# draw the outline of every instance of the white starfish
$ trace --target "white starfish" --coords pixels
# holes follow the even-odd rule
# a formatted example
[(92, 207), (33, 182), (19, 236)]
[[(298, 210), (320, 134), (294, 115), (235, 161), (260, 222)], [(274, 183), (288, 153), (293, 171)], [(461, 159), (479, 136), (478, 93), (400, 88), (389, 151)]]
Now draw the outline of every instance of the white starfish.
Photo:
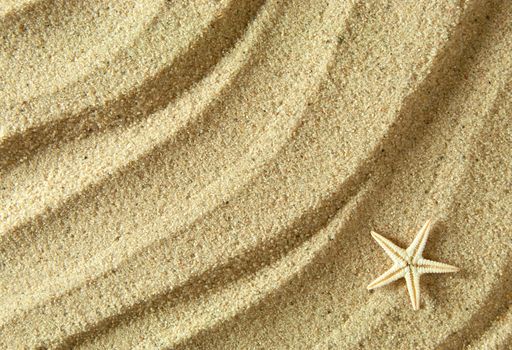
[(443, 263), (424, 259), (422, 255), (430, 230), (432, 220), (428, 220), (419, 231), (411, 245), (406, 249), (402, 249), (384, 237), (372, 231), (371, 235), (384, 250), (394, 263), (392, 267), (387, 271), (367, 286), (368, 290), (379, 288), (403, 277), (405, 278), (412, 305), (414, 310), (418, 310), (420, 305), (420, 275), (427, 273), (446, 273), (457, 272), (459, 268)]

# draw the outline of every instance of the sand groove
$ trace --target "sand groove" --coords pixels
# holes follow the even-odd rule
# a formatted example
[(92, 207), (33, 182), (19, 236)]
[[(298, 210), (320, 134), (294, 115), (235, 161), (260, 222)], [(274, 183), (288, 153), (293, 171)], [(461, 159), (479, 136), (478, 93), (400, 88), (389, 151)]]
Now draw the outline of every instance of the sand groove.
[[(119, 127), (135, 121), (143, 120), (166, 106), (176, 97), (188, 89), (206, 75), (218, 62), (222, 54), (226, 52), (233, 46), (261, 5), (262, 1), (254, 1), (242, 10), (236, 6), (236, 2), (232, 2), (220, 11), (218, 17), (213, 17), (207, 25), (209, 29), (199, 33), (184, 51), (174, 56), (149, 77), (144, 77), (144, 81), (127, 91), (120, 91), (120, 95), (108, 99), (99, 106), (91, 105), (85, 106), (77, 113), (64, 110), (57, 115), (39, 125), (31, 126), (4, 139), (0, 146), (0, 150), (4, 150), (5, 156), (1, 159), (4, 166), (9, 165), (28, 157), (40, 148), (56, 141), (61, 142), (105, 129), (109, 127)], [(172, 35), (172, 27), (159, 35)], [(144, 42), (136, 44), (142, 47), (150, 43), (150, 37)], [(156, 34), (154, 30), (146, 30), (148, 36)], [(200, 62), (192, 57), (205, 57)], [(233, 26), (232, 22), (235, 17), (237, 26)], [(94, 81), (84, 85), (98, 84)], [(161, 25), (166, 22), (160, 20)], [(95, 100), (101, 98), (96, 95)], [(25, 105), (24, 109), (30, 107)], [(166, 15), (171, 16), (172, 12)]]
[[(0, 5), (0, 321), (0, 348), (112, 349), (361, 348), (504, 348), (512, 342), (510, 309), (511, 277), (510, 221), (512, 168), (511, 84), (512, 70), (512, 3), (488, 0), (421, 2), (341, 1), (160, 1), (134, 2), (35, 0)], [(417, 225), (430, 216), (436, 220), (426, 257), (462, 267), (454, 276), (423, 279), (421, 285), (424, 304), (418, 312), (412, 312), (402, 284), (369, 294), (365, 287), (387, 262), (368, 234), (373, 229), (404, 245), (411, 240)]]
[[(108, 156), (107, 152), (112, 153), (110, 149), (114, 144), (124, 143), (125, 148), (120, 151), (131, 151), (131, 153), (122, 153), (117, 155), (120, 159), (120, 164), (111, 165), (111, 160), (98, 164), (91, 164), (90, 167), (97, 168), (82, 175), (91, 177), (101, 175), (101, 170), (110, 174), (118, 169), (122, 169), (129, 164), (133, 164), (136, 154), (147, 162), (148, 154), (148, 149), (153, 148), (151, 152), (162, 151), (163, 143), (170, 143), (176, 138), (180, 138), (180, 134), (188, 133), (187, 129), (179, 130), (181, 125), (186, 125), (188, 129), (198, 128), (208, 128), (208, 124), (188, 121), (187, 118), (193, 120), (192, 114), (200, 121), (211, 119), (211, 113), (206, 113), (200, 110), (194, 111), (196, 106), (189, 106), (193, 103), (198, 105), (205, 104), (204, 108), (209, 108), (208, 104), (212, 104), (216, 94), (210, 92), (207, 98), (202, 101), (189, 96), (185, 97), (182, 101), (178, 101), (177, 106), (170, 106), (156, 115), (156, 105), (151, 106), (151, 112), (145, 109), (144, 114), (147, 118), (151, 115), (152, 119), (117, 133), (113, 130), (112, 135), (105, 137), (103, 129), (100, 133), (89, 135), (86, 141), (78, 141), (73, 144), (69, 145), (69, 140), (59, 140), (67, 142), (60, 146), (71, 150), (65, 154), (73, 156), (69, 161), (70, 168), (85, 159), (97, 157), (100, 161)], [(53, 177), (57, 177), (56, 182), (64, 183), (67, 179), (58, 177), (64, 177), (67, 170), (62, 168), (66, 161), (62, 159), (58, 159), (54, 164), (46, 164), (43, 168), (37, 158), (32, 164), (28, 164), (29, 169), (21, 169), (24, 171), (36, 172), (36, 178), (26, 179), (27, 185), (21, 185), (19, 172), (13, 172), (12, 176), (18, 183), (20, 193), (16, 199), (18, 205), (26, 203), (19, 203), (21, 197), (35, 204), (33, 199), (35, 195), (32, 188), (28, 187), (36, 180), (43, 182), (47, 181), (49, 169), (52, 173)], [(96, 154), (91, 154), (90, 149), (84, 150), (81, 155), (77, 152), (80, 148), (85, 149), (86, 146), (93, 147), (94, 144), (96, 149), (101, 148), (105, 149), (104, 153)], [(234, 73), (226, 72), (215, 77), (218, 79), (223, 78), (223, 82), (230, 82), (234, 77), (227, 78)], [(175, 123), (163, 128), (159, 126), (164, 120), (169, 118), (174, 118)], [(141, 104), (138, 99), (133, 96), (130, 108), (140, 108)], [(139, 137), (140, 141), (131, 141), (138, 136), (136, 134), (147, 133), (153, 136), (152, 138), (143, 138)], [(9, 223), (9, 218), (2, 223), (5, 231), (15, 229)], [(188, 116), (179, 114), (180, 108), (192, 115)], [(72, 194), (65, 190), (63, 195), (70, 198)], [(225, 89), (227, 84), (220, 84), (218, 90)], [(28, 213), (28, 216), (33, 218), (40, 213)], [(166, 80), (159, 82), (166, 86), (171, 83)], [(126, 119), (122, 121), (122, 124), (128, 123), (130, 116), (128, 115)], [(11, 211), (14, 209), (6, 205), (5, 211)], [(45, 203), (45, 207), (54, 207), (54, 204)], [(44, 139), (45, 135), (38, 135), (39, 140)], [(82, 179), (75, 179), (75, 184), (80, 183)], [(89, 144), (81, 147), (78, 146), (89, 141)], [(133, 149), (135, 142), (137, 145), (138, 149)], [(83, 186), (81, 191), (84, 191), (88, 187)], [(158, 92), (153, 86), (150, 90)], [(101, 145), (101, 143), (111, 142), (109, 144)], [(213, 85), (211, 80), (206, 82)], [(195, 94), (200, 94), (200, 91), (196, 91)], [(79, 156), (85, 158), (79, 160)], [(17, 223), (18, 226), (24, 223)], [(124, 141), (119, 139), (124, 137)], [(1, 213), (3, 217), (6, 213)], [(155, 99), (149, 99), (150, 102)], [(119, 127), (124, 125), (115, 125)], [(37, 198), (42, 195), (36, 195)], [(30, 136), (26, 137), (30, 140)], [(96, 185), (100, 184), (96, 181)]]
[[(12, 242), (9, 244), (16, 244), (19, 248), (20, 242), (20, 234), (23, 234), (23, 236), (27, 235), (26, 239), (31, 243), (29, 243), (31, 246), (34, 238), (30, 232), (30, 231), (26, 233), (20, 232), (14, 232), (9, 235), (12, 236), (17, 237), (16, 242), (12, 241), (6, 241), (8, 242)], [(277, 136), (275, 133), (280, 128), (277, 128), (278, 124), (274, 123), (274, 127), (271, 127), (267, 129), (272, 132), (273, 136), (269, 138), (267, 137), (268, 141), (265, 142), (271, 141), (275, 146), (277, 139), (274, 137)], [(250, 170), (250, 168), (254, 168), (258, 164), (249, 164), (251, 163), (255, 160), (255, 156), (258, 154), (252, 151), (248, 153), (250, 157), (251, 154), (253, 154), (251, 160), (250, 158), (250, 163), (247, 164), (248, 167), (247, 170)], [(27, 287), (28, 286), (21, 285), (20, 282), (19, 277), (14, 274), (13, 277), (12, 282), (17, 281), (16, 284), (19, 284), (21, 289), (26, 289)], [(21, 249), (18, 249), (17, 252), (16, 257), (12, 258), (22, 260), (24, 265), (25, 263), (26, 265), (26, 261), (24, 261), (24, 257), (22, 255), (20, 256)], [(143, 168), (142, 167), (141, 171), (146, 171), (148, 170), (147, 161), (146, 161), (142, 164)], [(48, 223), (44, 225), (50, 225), (50, 221), (54, 220), (53, 219), (53, 215), (48, 218), (44, 220)], [(197, 198), (203, 202), (208, 203), (208, 201), (204, 201), (204, 195), (203, 197), (195, 195), (194, 197)], [(232, 176), (236, 174), (238, 172), (234, 171), (227, 171), (228, 175)], [(282, 122), (286, 123), (281, 125), (283, 125), (289, 127), (289, 123), (286, 119), (282, 119)], [(246, 167), (241, 167), (241, 162), (235, 165), (240, 169), (242, 170)], [(257, 142), (256, 145), (260, 148), (266, 148), (265, 143), (261, 145), (257, 145)], [(249, 177), (243, 177), (241, 178), (244, 182), (251, 178)], [(271, 154), (269, 153), (265, 154), (260, 154), (260, 156), (264, 156), (267, 157)], [(55, 281), (54, 279), (51, 283), (52, 287), (55, 288)], [(189, 196), (189, 192), (186, 188), (185, 194), (183, 195)], [(79, 207), (87, 206), (85, 204), (80, 204)], [(94, 268), (95, 264), (93, 263), (88, 264), (90, 265)], [(7, 279), (5, 283), (5, 284), (8, 285), (10, 284)], [(67, 253), (65, 252), (55, 252), (58, 254)], [(157, 159), (161, 160), (164, 159), (159, 156)], [(42, 270), (38, 268), (38, 273), (42, 272)], [(37, 294), (42, 295), (40, 290)], [(67, 215), (71, 214), (69, 212), (68, 210), (66, 216)], [(10, 270), (11, 273), (15, 272), (14, 270)], [(96, 260), (99, 261), (98, 257), (95, 257)], [(73, 275), (76, 275), (77, 271), (74, 272)], [(286, 131), (286, 134), (289, 134), (289, 131)], [(141, 175), (137, 175), (137, 178), (140, 179), (139, 176)], [(68, 262), (68, 270), (69, 268), (69, 260)], [(30, 283), (34, 283), (33, 279)], [(257, 151), (258, 153), (257, 148), (253, 148)], [(81, 254), (85, 253), (82, 250)], [(66, 277), (69, 272), (69, 270), (66, 274)], [(39, 288), (41, 288), (41, 286), (39, 283)], [(67, 210), (70, 208), (69, 207), (65, 209)], [(110, 198), (106, 200), (110, 201)], [(135, 247), (133, 247), (129, 249), (133, 249)], [(104, 256), (107, 254), (101, 254)], [(61, 260), (64, 260), (63, 256)], [(12, 286), (8, 287), (12, 289)], [(80, 264), (83, 265), (82, 261)], [(98, 237), (96, 236), (96, 241)], [(293, 131), (293, 128), (290, 130)], [(149, 245), (149, 243), (145, 244)], [(276, 149), (279, 150), (279, 148)], [(211, 186), (211, 184), (208, 185)], [(206, 195), (208, 195), (207, 192)], [(83, 268), (83, 266), (80, 267)], [(278, 121), (277, 119), (276, 122)], [(97, 197), (97, 192), (96, 195)]]

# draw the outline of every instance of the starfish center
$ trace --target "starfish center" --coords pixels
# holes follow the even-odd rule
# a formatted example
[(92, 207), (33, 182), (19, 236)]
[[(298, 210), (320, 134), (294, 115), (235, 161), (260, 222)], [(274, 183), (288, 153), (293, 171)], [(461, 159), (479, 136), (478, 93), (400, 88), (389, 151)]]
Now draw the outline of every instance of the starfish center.
[(407, 263), (407, 265), (414, 266), (413, 261), (413, 257), (409, 256), (406, 261)]

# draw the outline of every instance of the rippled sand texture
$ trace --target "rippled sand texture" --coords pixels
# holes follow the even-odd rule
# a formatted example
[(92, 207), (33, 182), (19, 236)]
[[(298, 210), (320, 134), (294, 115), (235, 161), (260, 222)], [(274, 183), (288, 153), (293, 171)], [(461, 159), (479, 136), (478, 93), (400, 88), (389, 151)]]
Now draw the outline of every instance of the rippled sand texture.
[[(127, 349), (352, 349), (358, 347), (376, 349), (510, 349), (512, 345), (512, 156), (512, 1), (282, 1), (211, 1), (3, 0), (0, 9), (0, 349), (44, 348)], [(412, 311), (403, 280), (370, 294), (365, 286), (390, 264), (370, 235), (372, 229), (407, 247), (421, 224), (432, 216), (436, 221), (424, 256), (461, 267), (461, 273), (423, 277), (421, 310)]]

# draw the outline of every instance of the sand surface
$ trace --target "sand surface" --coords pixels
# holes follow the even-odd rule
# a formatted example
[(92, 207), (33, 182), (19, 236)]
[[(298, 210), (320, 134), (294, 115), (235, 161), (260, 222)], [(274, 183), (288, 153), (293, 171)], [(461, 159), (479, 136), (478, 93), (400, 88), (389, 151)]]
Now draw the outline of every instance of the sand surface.
[[(2, 0), (0, 6), (0, 349), (512, 349), (512, 1), (326, 1), (318, 0), (284, 1), (212, 1)], [(370, 293), (365, 286), (389, 267), (389, 260), (369, 234), (373, 229), (405, 248), (428, 217), (435, 223), (423, 256), (461, 267), (460, 273), (423, 276), (421, 309), (413, 311), (403, 279)]]

